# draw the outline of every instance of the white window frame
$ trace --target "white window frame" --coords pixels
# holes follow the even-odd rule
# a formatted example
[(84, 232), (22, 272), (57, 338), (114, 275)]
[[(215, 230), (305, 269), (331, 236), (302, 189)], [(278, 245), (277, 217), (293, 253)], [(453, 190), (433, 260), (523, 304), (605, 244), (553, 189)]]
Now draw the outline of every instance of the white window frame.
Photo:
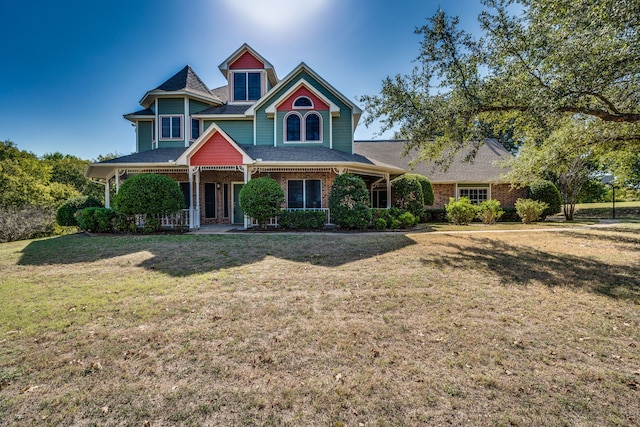
[[(259, 69), (235, 69), (229, 73), (228, 85), (229, 87), (229, 97), (230, 103), (249, 104), (253, 104), (265, 94), (266, 84), (266, 74), (265, 70)], [(260, 95), (257, 100), (251, 100), (247, 99), (243, 100), (235, 100), (235, 74), (245, 74), (246, 89), (246, 96), (248, 99), (249, 95), (248, 74), (250, 73), (255, 73), (260, 75)]]
[[(307, 210), (318, 209), (322, 209), (323, 203), (322, 197), (323, 185), (323, 179), (311, 178), (309, 179), (287, 179), (287, 209)], [(306, 184), (307, 181), (320, 181), (320, 208), (307, 208), (306, 205), (307, 203)], [(302, 186), (303, 195), (302, 200), (303, 207), (299, 208), (289, 208), (289, 181), (302, 181), (303, 185)]]
[[(305, 143), (309, 144), (312, 143), (323, 144), (323, 117), (318, 111), (312, 110), (303, 115), (296, 111), (291, 111), (286, 114), (283, 119), (283, 141), (285, 144), (298, 143)], [(306, 140), (306, 121), (307, 117), (312, 114), (318, 115), (319, 121), (319, 140)], [(287, 118), (292, 115), (297, 115), (300, 119), (300, 140), (287, 140)]]
[[(160, 136), (159, 140), (164, 141), (179, 141), (184, 139), (184, 116), (180, 114), (169, 114), (165, 115), (159, 115), (159, 130)], [(173, 135), (173, 121), (172, 119), (176, 117), (180, 118), (179, 131), (179, 137), (175, 137), (171, 136), (167, 138), (162, 137), (162, 120), (165, 118), (169, 118), (170, 120), (170, 135)]]
[[(478, 205), (483, 201), (492, 199), (491, 198), (490, 187), (484, 187), (478, 186), (476, 187), (458, 187), (457, 190), (457, 200), (461, 198), (462, 197), (466, 197), (470, 200), (472, 204)], [(471, 190), (486, 191), (486, 198), (482, 199), (481, 201), (479, 197), (478, 196), (477, 200), (472, 199), (468, 196), (465, 196), (461, 195), (462, 191), (468, 191)]]
[[(314, 109), (314, 105), (313, 100), (309, 97), (305, 95), (300, 95), (302, 96), (299, 96), (294, 100), (292, 104), (292, 108), (297, 109), (305, 109), (310, 110)], [(311, 103), (311, 105), (309, 106), (297, 106), (295, 105), (298, 100), (302, 98), (305, 98), (309, 100)]]
[(193, 122), (194, 120), (198, 122), (198, 138), (201, 136), (203, 132), (202, 128), (203, 126), (203, 121), (199, 119), (194, 118), (190, 115), (190, 141), (195, 141), (197, 138), (194, 138), (193, 131)]

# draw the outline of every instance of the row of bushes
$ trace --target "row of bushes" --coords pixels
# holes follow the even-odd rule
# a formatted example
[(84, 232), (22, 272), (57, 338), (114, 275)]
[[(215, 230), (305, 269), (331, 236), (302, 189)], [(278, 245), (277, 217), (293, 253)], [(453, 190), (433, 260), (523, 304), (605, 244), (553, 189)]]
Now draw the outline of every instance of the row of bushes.
[(521, 221), (528, 224), (542, 218), (545, 211), (548, 207), (548, 203), (530, 199), (518, 199), (514, 208), (500, 208), (500, 202), (494, 199), (488, 200), (483, 202), (479, 205), (472, 204), (468, 198), (464, 197), (457, 200), (451, 199), (444, 209), (434, 209), (425, 211), (425, 216), (433, 222), (440, 222), (449, 221), (458, 225), (466, 225), (475, 220), (481, 221), (486, 224), (492, 224), (500, 219), (509, 222)]

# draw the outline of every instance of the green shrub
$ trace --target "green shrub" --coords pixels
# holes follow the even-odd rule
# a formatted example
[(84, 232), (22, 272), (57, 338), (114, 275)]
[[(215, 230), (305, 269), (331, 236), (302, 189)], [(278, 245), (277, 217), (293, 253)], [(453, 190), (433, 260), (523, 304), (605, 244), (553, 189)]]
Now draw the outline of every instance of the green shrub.
[(401, 227), (407, 229), (412, 227), (417, 224), (418, 220), (417, 219), (411, 212), (407, 211), (407, 212), (402, 213), (398, 218)]
[(78, 211), (88, 207), (102, 207), (100, 200), (93, 196), (80, 196), (68, 200), (59, 207), (56, 213), (56, 223), (62, 226), (77, 226), (76, 218), (76, 214)]
[(435, 198), (432, 186), (428, 178), (424, 175), (416, 174), (417, 180), (420, 182), (423, 192), (424, 205), (432, 206), (435, 202)]
[(422, 217), (425, 223), (426, 222), (439, 223), (447, 221), (446, 213), (446, 209), (442, 208), (436, 208), (434, 209), (425, 209)]
[(96, 208), (94, 213), (95, 219), (97, 224), (98, 232), (107, 233), (113, 232), (113, 224), (115, 219), (117, 215), (115, 210), (108, 208)]
[(494, 224), (505, 213), (500, 207), (500, 202), (495, 199), (490, 199), (480, 203), (477, 216), (484, 224)]
[(184, 208), (184, 197), (179, 185), (176, 181), (169, 177), (156, 174), (140, 174), (127, 179), (120, 187), (119, 191), (115, 198), (114, 203), (115, 208), (121, 212), (128, 215), (142, 214), (149, 215), (165, 215), (176, 212)]
[(297, 211), (288, 211), (284, 210), (280, 212), (279, 221), (279, 226), (284, 229), (316, 229), (321, 228), (324, 226), (326, 219), (326, 215), (324, 211), (301, 210)]
[(76, 216), (76, 221), (79, 228), (88, 232), (98, 232), (98, 222), (96, 216), (96, 210), (101, 208), (93, 207), (88, 207), (90, 208), (85, 208), (78, 212)]
[(388, 225), (388, 227), (391, 229), (400, 229), (402, 225), (401, 221), (393, 217)]
[(449, 202), (445, 207), (447, 219), (457, 225), (468, 225), (476, 216), (478, 211), (478, 207), (472, 204), (467, 197), (460, 197), (457, 201), (451, 197)]
[(138, 228), (135, 222), (135, 216), (125, 214), (121, 212), (114, 210), (114, 217), (112, 223), (113, 231), (119, 233), (134, 233), (138, 232)]
[(253, 179), (243, 186), (239, 195), (239, 202), (245, 214), (255, 219), (258, 223), (260, 228), (264, 228), (269, 218), (277, 216), (281, 212), (281, 208), (285, 200), (284, 192), (278, 182), (271, 178), (267, 177), (263, 177)]
[(374, 220), (374, 228), (377, 230), (385, 230), (387, 227), (387, 222), (384, 218), (380, 217)]
[(371, 221), (371, 211), (369, 208), (369, 193), (365, 184), (361, 177), (350, 174), (344, 174), (336, 177), (332, 186), (329, 201), (329, 205), (331, 212), (331, 218), (334, 223), (343, 228), (354, 228), (363, 229), (367, 227)]
[(160, 224), (157, 218), (148, 215), (145, 219), (145, 221), (143, 229), (143, 233), (148, 234), (152, 234), (157, 232), (160, 228)]
[(529, 224), (540, 219), (543, 212), (548, 208), (548, 204), (544, 202), (530, 199), (523, 199), (519, 198), (515, 204), (515, 208), (523, 223)]
[(540, 216), (544, 220), (548, 216), (556, 214), (561, 212), (562, 204), (562, 198), (560, 193), (556, 186), (551, 181), (541, 180), (529, 186), (528, 198), (534, 200), (547, 203), (547, 207)]
[(405, 174), (392, 181), (392, 185), (395, 191), (395, 203), (396, 207), (409, 211), (415, 216), (419, 217), (424, 210), (424, 195), (421, 183), (416, 174)]
[(503, 209), (502, 207), (503, 213), (503, 214), (500, 219), (503, 222), (520, 222), (521, 220), (517, 213), (516, 208), (514, 207), (504, 207)]

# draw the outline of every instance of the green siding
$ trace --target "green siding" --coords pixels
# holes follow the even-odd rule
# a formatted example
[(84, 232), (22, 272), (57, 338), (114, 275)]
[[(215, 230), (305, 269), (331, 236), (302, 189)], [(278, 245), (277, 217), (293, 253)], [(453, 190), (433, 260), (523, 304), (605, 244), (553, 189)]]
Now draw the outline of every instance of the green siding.
[(199, 101), (189, 99), (189, 110), (190, 114), (194, 114), (206, 109), (210, 107), (210, 105)]
[(158, 109), (160, 115), (173, 114), (184, 114), (184, 98), (158, 98)]
[[(332, 119), (333, 141), (333, 149), (339, 150), (348, 153), (352, 153), (353, 136), (352, 127), (352, 109), (343, 102), (309, 74), (303, 71), (277, 92), (272, 95), (270, 99), (275, 100), (297, 83), (300, 79), (304, 79), (340, 109), (340, 116), (331, 118), (327, 115), (323, 114), (323, 145), (329, 147), (330, 140), (329, 135), (329, 120)], [(269, 101), (256, 111), (257, 145), (273, 145), (273, 120), (266, 117), (265, 109), (270, 105)], [(281, 114), (276, 114), (277, 126), (277, 145), (279, 146), (284, 144), (282, 136), (284, 126)]]
[(190, 126), (189, 117), (185, 117), (185, 102), (184, 98), (158, 98), (158, 105), (159, 115), (183, 115), (182, 125), (183, 125), (182, 131), (183, 139), (177, 140), (163, 140), (159, 137), (158, 148), (172, 148), (183, 147), (185, 146), (185, 142), (184, 138), (186, 134), (185, 126)]
[(147, 151), (152, 149), (152, 121), (139, 121), (137, 125), (137, 152)]
[(249, 120), (221, 120), (217, 121), (211, 120), (204, 120), (203, 127), (203, 133), (214, 122), (228, 135), (237, 143), (243, 145), (253, 145), (253, 121)]

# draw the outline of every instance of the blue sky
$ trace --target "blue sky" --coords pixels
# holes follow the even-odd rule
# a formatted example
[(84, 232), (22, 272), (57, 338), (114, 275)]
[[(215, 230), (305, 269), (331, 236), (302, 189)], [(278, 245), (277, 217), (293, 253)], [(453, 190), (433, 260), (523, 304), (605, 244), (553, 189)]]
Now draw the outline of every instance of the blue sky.
[[(87, 159), (108, 153), (129, 154), (135, 150), (135, 129), (121, 116), (139, 109), (139, 101), (146, 92), (158, 86), (189, 63), (211, 89), (226, 84), (217, 66), (241, 45), (246, 42), (273, 64), (279, 77), (283, 77), (303, 61), (350, 99), (378, 93), (385, 77), (409, 72), (418, 53), (420, 38), (412, 32), (441, 6), (449, 15), (459, 15), (462, 27), (473, 32), (478, 30), (477, 17), (481, 9), (480, 1), (384, 0), (149, 0), (123, 1), (71, 0), (51, 1), (3, 1), (0, 10), (3, 21), (3, 35), (0, 50), (0, 140), (11, 139), (22, 149), (40, 155), (57, 151)], [(392, 135), (375, 135), (378, 129), (360, 124), (355, 135), (356, 139), (384, 138)]]

